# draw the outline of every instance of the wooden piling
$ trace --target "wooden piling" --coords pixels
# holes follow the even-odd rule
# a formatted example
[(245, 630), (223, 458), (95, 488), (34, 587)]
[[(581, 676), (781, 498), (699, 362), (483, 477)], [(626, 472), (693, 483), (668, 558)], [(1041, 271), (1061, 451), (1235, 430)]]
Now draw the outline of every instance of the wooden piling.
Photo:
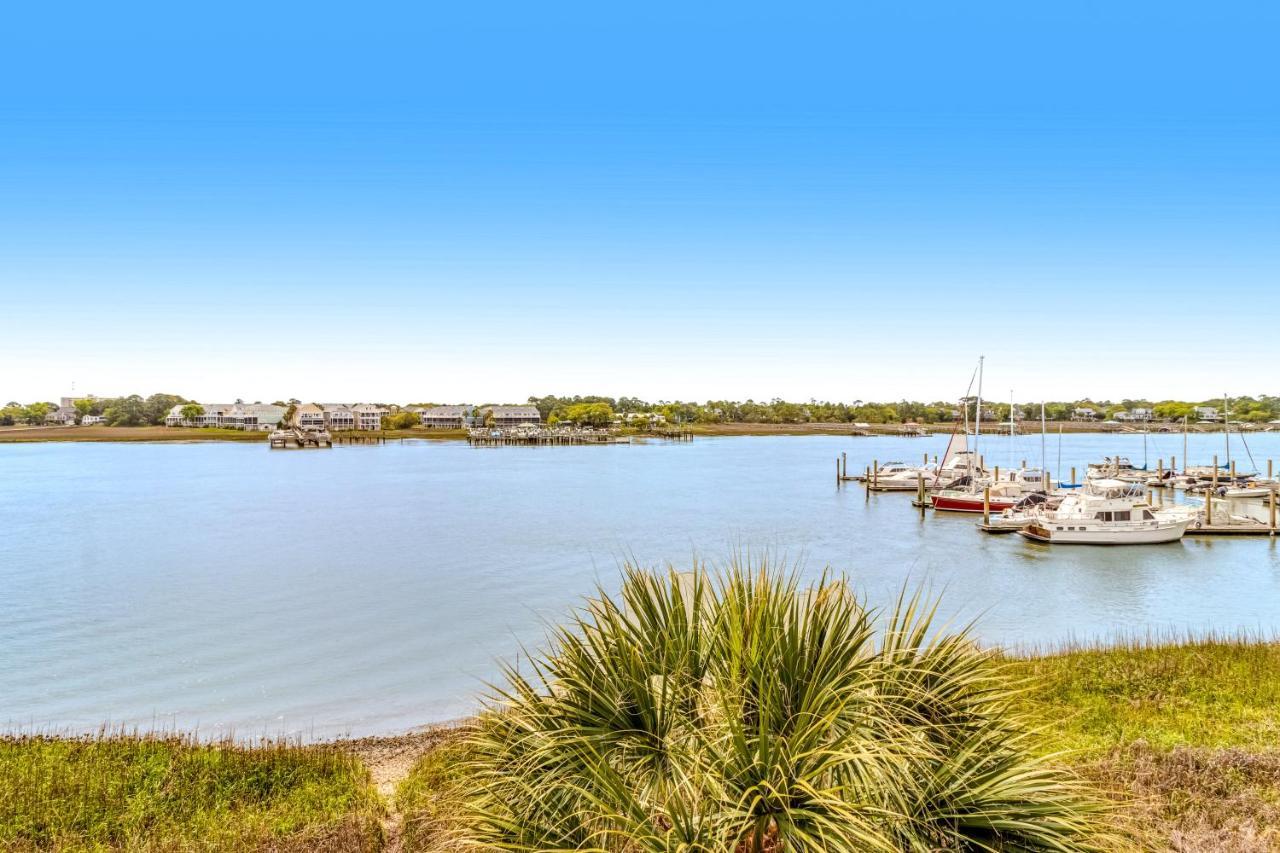
[(1212, 488), (1216, 490), (1218, 483), (1218, 476), (1219, 472), (1218, 461), (1218, 457), (1215, 453), (1212, 458)]
[(998, 465), (994, 469), (994, 481), (999, 483), (1000, 477), (1000, 469)]
[(871, 480), (872, 488), (878, 488), (878, 460), (873, 459), (871, 471)]
[(1071, 482), (1073, 485), (1077, 483), (1076, 475), (1077, 471), (1076, 467), (1073, 466), (1071, 469)]
[(990, 486), (985, 486), (983, 494), (983, 519), (985, 527), (990, 525)]
[(922, 516), (924, 515), (926, 500), (924, 477), (923, 473), (919, 472), (917, 476), (918, 478), (917, 489), (917, 501), (920, 506)]
[(1236, 462), (1234, 459), (1230, 461), (1230, 478), (1233, 484), (1235, 483), (1236, 479)]
[(841, 476), (847, 476), (847, 452), (842, 452), (841, 457)]
[(1277, 486), (1274, 482), (1270, 484), (1269, 528), (1272, 536), (1276, 536), (1277, 526)]

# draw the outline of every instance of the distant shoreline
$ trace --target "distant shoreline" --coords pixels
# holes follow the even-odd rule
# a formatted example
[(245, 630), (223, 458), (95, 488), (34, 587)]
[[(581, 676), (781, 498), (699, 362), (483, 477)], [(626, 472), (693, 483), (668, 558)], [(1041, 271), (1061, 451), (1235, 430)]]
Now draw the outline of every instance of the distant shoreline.
[[(158, 426), (123, 427), (92, 426), (0, 427), (0, 443), (77, 442), (203, 442), (211, 441), (266, 442), (266, 432), (215, 428), (189, 428)], [(689, 429), (696, 436), (806, 436), (821, 435), (854, 436), (855, 426), (845, 423), (769, 424), (764, 423), (691, 424)], [(410, 429), (365, 433), (354, 432), (350, 435), (377, 435), (390, 439), (416, 439), (437, 441), (466, 440), (466, 430)], [(1141, 434), (1131, 428), (1104, 428), (1098, 423), (1068, 421), (1047, 424), (1048, 433), (1097, 434)], [(902, 434), (903, 424), (873, 424), (856, 430), (874, 436), (896, 436)], [(952, 423), (920, 425), (934, 435), (948, 435), (956, 428)], [(1189, 431), (1197, 433), (1221, 433), (1223, 426), (1196, 424)], [(1039, 423), (1024, 422), (1019, 429), (1022, 435), (1039, 434)], [(1007, 433), (1007, 425), (984, 424), (985, 431), (994, 434)], [(1157, 425), (1152, 432), (1166, 428), (1165, 434), (1182, 432), (1178, 425)]]

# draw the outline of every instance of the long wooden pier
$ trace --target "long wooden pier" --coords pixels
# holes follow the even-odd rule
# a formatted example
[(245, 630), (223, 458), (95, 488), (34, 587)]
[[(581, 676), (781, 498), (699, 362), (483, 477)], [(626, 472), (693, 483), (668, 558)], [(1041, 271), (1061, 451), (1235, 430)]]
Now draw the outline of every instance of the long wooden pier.
[(602, 431), (582, 430), (546, 430), (522, 429), (494, 430), (474, 429), (468, 433), (468, 443), (475, 447), (520, 446), (553, 446), (630, 444), (630, 436), (621, 436)]

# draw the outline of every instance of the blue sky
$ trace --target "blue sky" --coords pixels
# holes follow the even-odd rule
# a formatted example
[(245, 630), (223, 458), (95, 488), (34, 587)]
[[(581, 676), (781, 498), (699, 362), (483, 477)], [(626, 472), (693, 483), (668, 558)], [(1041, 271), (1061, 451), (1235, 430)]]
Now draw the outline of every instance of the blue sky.
[(1134, 3), (1043, 4), (558, 4), (248, 5), (64, 6), (8, 12), (0, 53), (0, 398), (37, 399), (69, 393), (177, 392), (203, 399), (519, 400), (533, 393), (633, 394), (653, 398), (955, 398), (979, 354), (987, 354), (992, 394), (1056, 398), (1277, 393), (1280, 243), (1280, 70), (1274, 60), (1275, 5)]

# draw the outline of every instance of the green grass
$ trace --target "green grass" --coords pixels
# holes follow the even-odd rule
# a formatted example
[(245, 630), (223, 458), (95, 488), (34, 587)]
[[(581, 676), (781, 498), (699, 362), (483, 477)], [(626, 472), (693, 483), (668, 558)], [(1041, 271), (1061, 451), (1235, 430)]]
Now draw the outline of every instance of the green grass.
[(185, 739), (111, 736), (93, 739), (0, 738), (0, 850), (108, 851), (117, 850), (242, 850), (246, 849), (374, 851), (381, 846), (382, 804), (371, 787), (367, 771), (353, 756), (332, 746), (197, 744)]
[(1208, 639), (1165, 645), (1133, 643), (1102, 649), (1079, 650), (1016, 661), (1014, 670), (1032, 682), (1027, 704), (1049, 725), (1054, 742), (1063, 749), (1083, 751), (1094, 755), (1141, 740), (1159, 751), (1179, 747), (1266, 749), (1280, 746), (1280, 644), (1227, 639)]
[(1213, 638), (1158, 645), (1131, 643), (1104, 649), (1077, 650), (1016, 661), (1012, 670), (1029, 680), (1026, 707), (1043, 721), (1054, 747), (1068, 752), (1064, 759), (1122, 801), (1137, 845), (1148, 850), (1174, 849), (1188, 853), (1230, 850), (1280, 851), (1280, 644)]
[(466, 731), (461, 729), (456, 734), (447, 738), (420, 759), (396, 789), (396, 806), (403, 815), (403, 842), (405, 851), (432, 851), (436, 853), (463, 849), (462, 838), (464, 806), (467, 790), (463, 767), (468, 757), (462, 738)]

